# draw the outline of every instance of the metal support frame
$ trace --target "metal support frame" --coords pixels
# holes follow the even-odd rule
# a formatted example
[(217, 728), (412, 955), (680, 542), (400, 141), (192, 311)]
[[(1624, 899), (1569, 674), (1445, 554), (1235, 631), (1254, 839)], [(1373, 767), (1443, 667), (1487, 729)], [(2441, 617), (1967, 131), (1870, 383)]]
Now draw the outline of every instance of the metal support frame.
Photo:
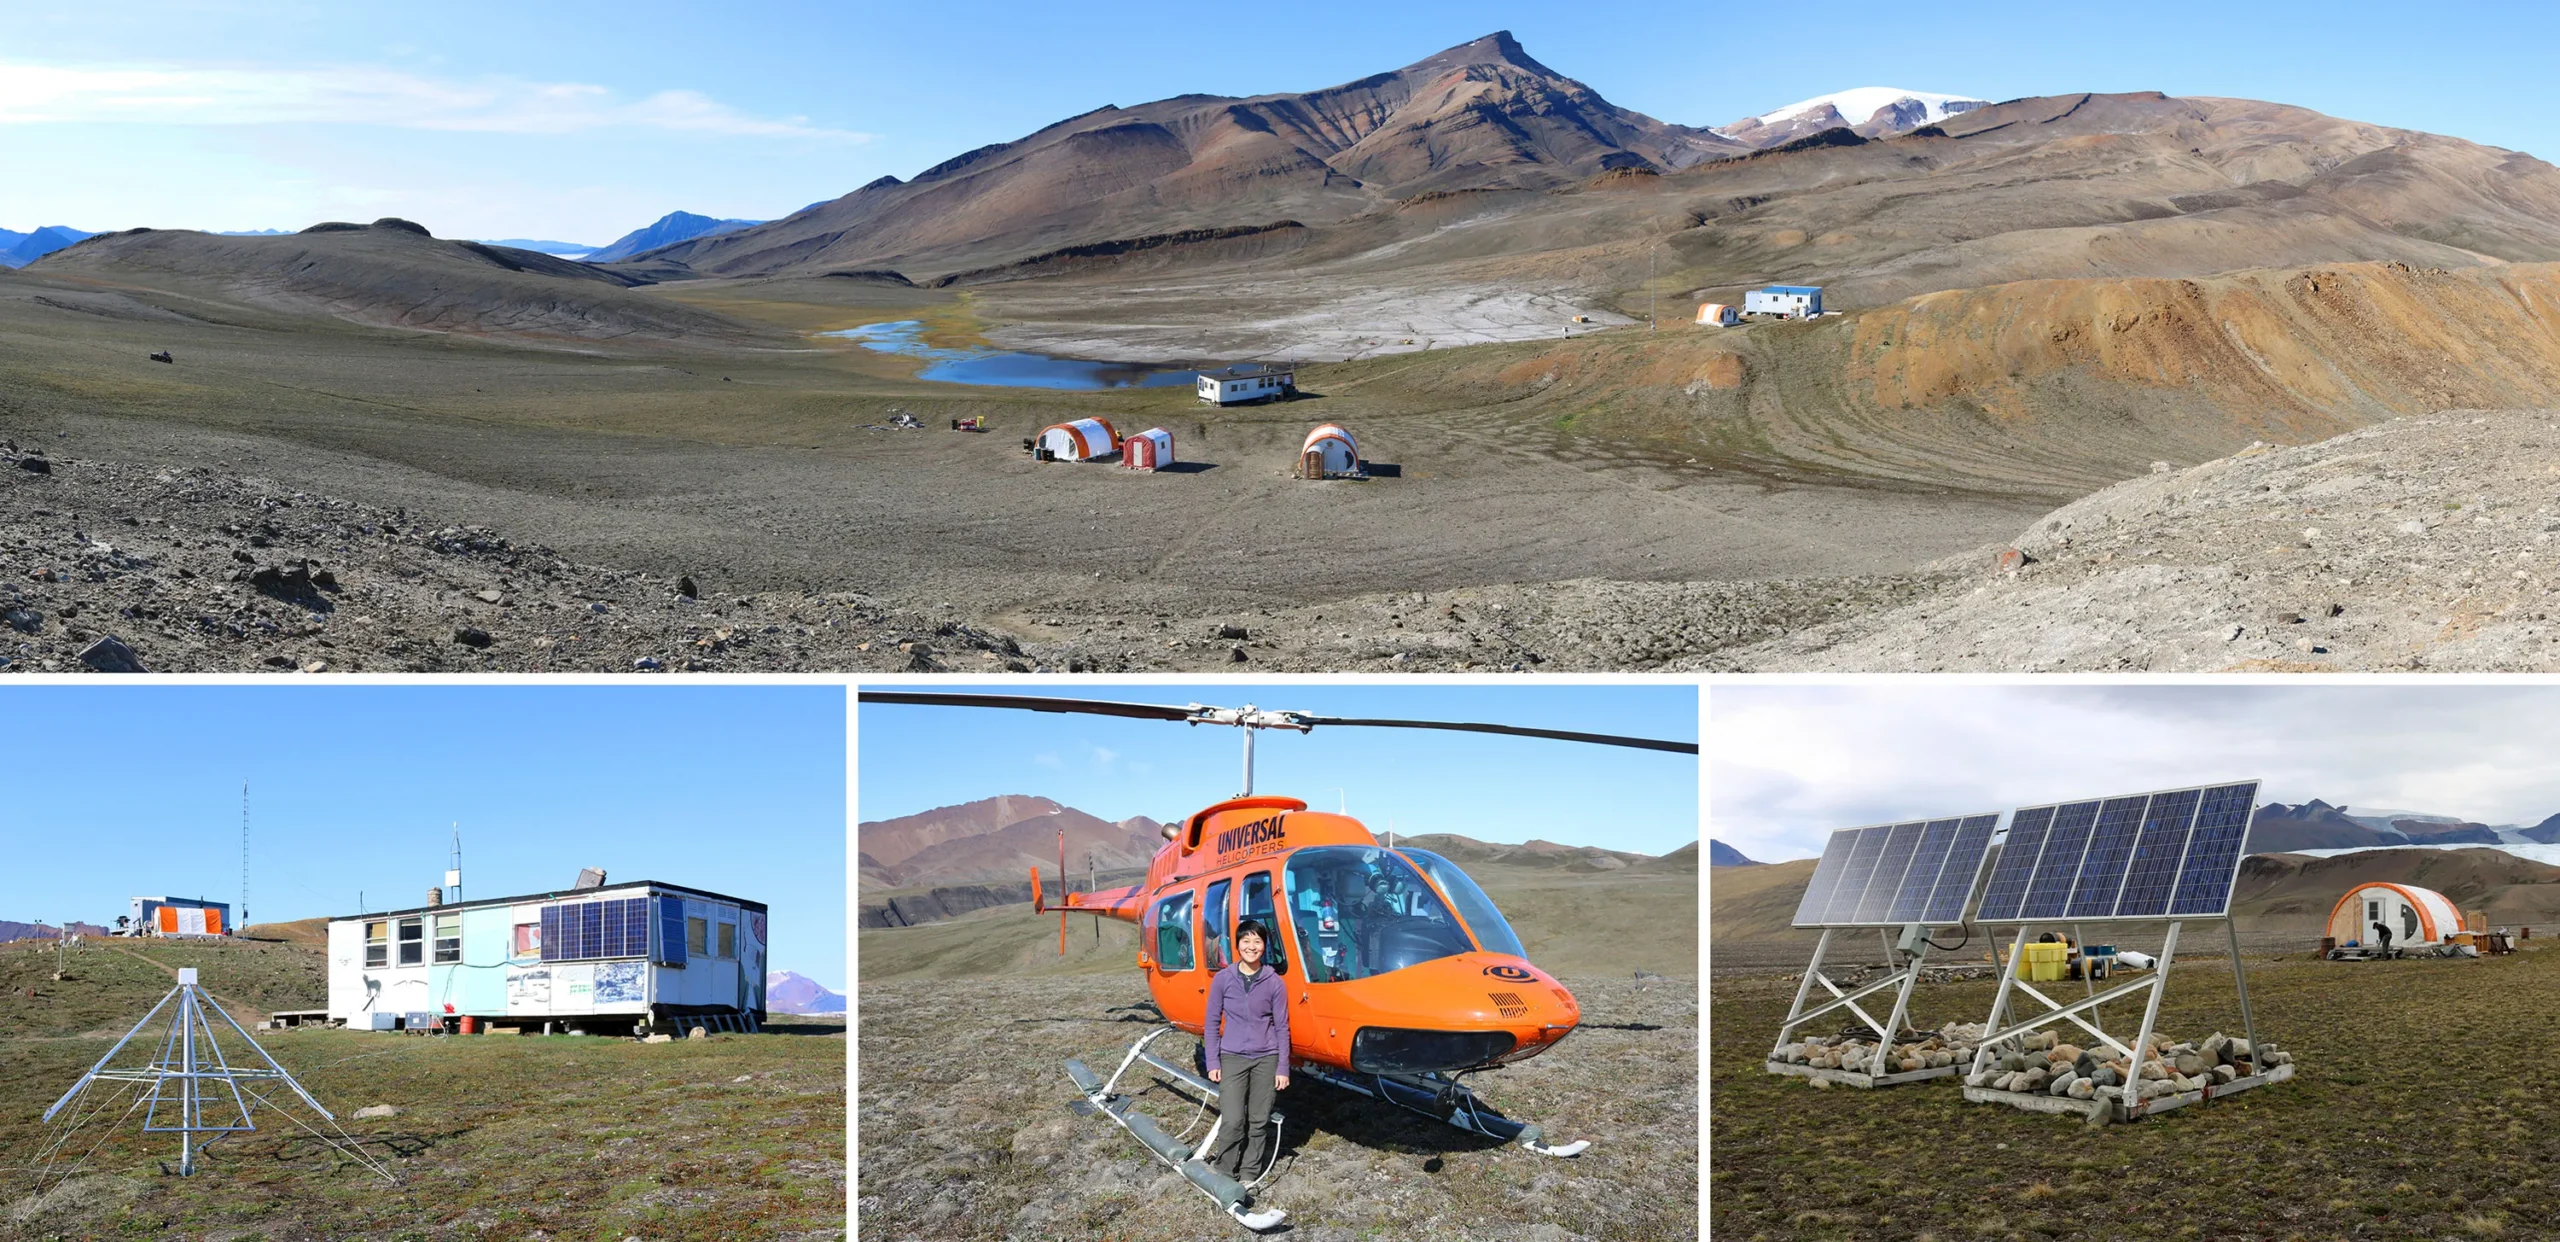
[[(261, 1083), (277, 1084), (335, 1128), (337, 1119), (198, 985), (194, 968), (181, 968), (178, 984), (41, 1116), (47, 1124), (69, 1107), (73, 1113), (68, 1129), (45, 1150), (46, 1167), (68, 1141), (130, 1091), (136, 1095), (120, 1116), (143, 1111), (142, 1133), (179, 1135), (178, 1176), (193, 1176), (198, 1155), (231, 1134), (255, 1132), (252, 1101), (274, 1108), (279, 1104), (258, 1088)], [(169, 1012), (168, 1029), (151, 1061), (136, 1068), (109, 1068), (119, 1054), (165, 1011)], [(333, 1138), (297, 1118), (290, 1118), (310, 1134), (385, 1179), (396, 1181), (386, 1169), (362, 1153), (354, 1139), (339, 1128)], [(224, 1025), (255, 1055), (255, 1062), (234, 1064), (219, 1033)], [(101, 1082), (125, 1084), (103, 1103), (81, 1101), (85, 1092)]]
[[(1928, 952), (1925, 944), (1902, 967), (1879, 979), (1845, 991), (1821, 972), (1835, 928), (1822, 931), (1794, 1001), (1764, 1066), (1768, 1072), (1791, 1076), (1824, 1079), (1856, 1087), (1869, 1088), (1959, 1074), (1963, 1069), (1954, 1065), (1910, 1071), (1884, 1072), (1892, 1045), (1910, 1011), (1910, 1003)], [(1798, 1031), (1826, 1015), (1846, 1009), (1878, 1037), (1878, 1054), (1870, 1059), (1866, 1071), (1829, 1069), (1780, 1061), (1775, 1050), (1789, 1043)], [(1857, 1001), (1888, 988), (1896, 991), (1888, 1020), (1880, 1022)], [(1805, 1006), (1817, 981), (1834, 999), (1809, 1010)], [(1890, 964), (1895, 952), (1890, 934), (1879, 928)]]
[[(1982, 1073), (1998, 1054), (1998, 1045), (2043, 1027), (2069, 1022), (2124, 1056), (2133, 1072), (2124, 1086), (2136, 1091), (2144, 1056), (2138, 1051), (2149, 1047), (2176, 954), (2184, 920), (2171, 920), (2161, 953), (2149, 976), (2099, 991), (2083, 971), (2087, 997), (2068, 1004), (2059, 1003), (2018, 977), (2024, 949), (2042, 924), (2021, 924), (2014, 942), (1968, 1076)], [(2243, 1026), (2256, 1072), (2221, 1086), (2147, 1100), (2102, 1098), (2088, 1101), (2016, 1093), (1969, 1085), (1964, 1090), (1967, 1100), (2007, 1104), (2035, 1111), (2064, 1112), (2111, 1120), (2131, 1120), (2293, 1077), (2291, 1065), (2265, 1066), (2261, 1061), (2235, 924), (2224, 917)], [(2143, 1018), (2131, 1046), (2106, 1032), (2098, 1021), (2101, 1006), (2136, 994), (2145, 995)], [(2020, 993), (2045, 1008), (2041, 1015), (2010, 1021), (2011, 999)]]

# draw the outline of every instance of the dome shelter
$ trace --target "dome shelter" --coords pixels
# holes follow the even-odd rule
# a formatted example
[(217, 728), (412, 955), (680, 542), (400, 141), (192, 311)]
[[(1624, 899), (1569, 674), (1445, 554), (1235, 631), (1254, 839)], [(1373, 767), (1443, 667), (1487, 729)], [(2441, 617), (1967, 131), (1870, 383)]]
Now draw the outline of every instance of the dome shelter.
[(1362, 466), (1356, 444), (1348, 430), (1334, 424), (1324, 424), (1312, 430), (1301, 447), (1294, 473), (1299, 478), (1316, 479), (1339, 477), (1361, 477)]
[(1038, 451), (1056, 460), (1080, 461), (1098, 459), (1119, 451), (1122, 443), (1118, 434), (1107, 421), (1099, 418), (1085, 418), (1044, 428), (1035, 443)]
[(2372, 944), (2378, 940), (2372, 926), (2380, 922), (2391, 929), (2394, 946), (2415, 947), (2440, 943), (2470, 929), (2457, 906), (2442, 893), (2421, 887), (2385, 882), (2367, 882), (2347, 890), (2333, 908), (2324, 934), (2338, 945)]
[(1737, 310), (1732, 304), (1702, 303), (1698, 308), (1695, 322), (1700, 325), (1725, 327), (1737, 325), (1741, 320)]

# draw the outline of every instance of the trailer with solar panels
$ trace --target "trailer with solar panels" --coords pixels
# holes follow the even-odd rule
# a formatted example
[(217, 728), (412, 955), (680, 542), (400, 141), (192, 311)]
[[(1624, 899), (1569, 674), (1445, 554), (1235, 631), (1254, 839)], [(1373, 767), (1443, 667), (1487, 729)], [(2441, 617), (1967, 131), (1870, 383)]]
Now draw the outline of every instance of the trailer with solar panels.
[[(2291, 1059), (2259, 1041), (2230, 906), (2259, 785), (2255, 780), (2019, 808), (2013, 812), (1975, 918), (1980, 924), (2014, 927), (2015, 936), (1965, 1088), (1966, 1099), (2089, 1117), (2094, 1122), (2132, 1120), (2290, 1079)], [(2146, 1095), (2144, 1070), (2154, 1057), (2154, 1034), (2185, 924), (2217, 921), (2225, 928), (2245, 1044), (2226, 1062), (2232, 1075), (2210, 1074), (2197, 1089)], [(2036, 986), (2027, 962), (2039, 934), (2067, 930), (2082, 944), (2081, 926), (2166, 923), (2164, 947), (2142, 977), (2101, 989), (2084, 969), (2084, 997), (2061, 1000)], [(1986, 1082), (1996, 1064), (2052, 1027), (2057, 1037), (2068, 1023), (2074, 1037), (2122, 1056), (2132, 1071), (2112, 1087), (2100, 1084), (2087, 1099), (1998, 1088)], [(2111, 1032), (2102, 1018), (2106, 1005), (2140, 1002), (2141, 1016), (2128, 1041), (2121, 1025)]]
[(327, 927), (329, 1021), (361, 1029), (442, 1032), (497, 1029), (539, 1033), (620, 1033), (644, 1029), (682, 1033), (696, 1026), (752, 1032), (766, 1019), (768, 912), (765, 904), (656, 880), (606, 884), (601, 872), (586, 872), (572, 889), (500, 898), (436, 902), (425, 907), (334, 917)]
[[(1765, 1067), (1770, 1072), (1870, 1088), (1963, 1073), (1961, 1064), (1901, 1070), (1885, 1055), (1901, 1038), (1932, 942), (1931, 929), (1962, 925), (2000, 815), (1978, 814), (1837, 830), (1832, 834), (1795, 914), (1794, 927), (1821, 930), (1813, 954)], [(1784, 1051), (1805, 1034), (1817, 1033), (1816, 1023), (1846, 1023), (1876, 1034), (1879, 1049), (1856, 1070), (1790, 1060)], [(1883, 977), (1843, 987), (1823, 972), (1837, 934), (1871, 929), (1879, 933), (1889, 970)], [(1863, 1001), (1889, 992), (1893, 1001), (1881, 1022)], [(1827, 1001), (1813, 997), (1816, 984), (1829, 994)]]

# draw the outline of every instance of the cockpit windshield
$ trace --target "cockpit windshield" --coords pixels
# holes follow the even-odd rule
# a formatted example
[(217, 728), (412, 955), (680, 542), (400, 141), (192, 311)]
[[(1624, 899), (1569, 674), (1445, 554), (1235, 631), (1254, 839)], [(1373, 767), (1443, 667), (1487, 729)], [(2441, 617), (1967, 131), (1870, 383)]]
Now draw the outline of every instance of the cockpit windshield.
[(1482, 950), (1527, 958), (1522, 943), (1488, 895), (1451, 861), (1428, 850), (1406, 848), (1401, 852), (1421, 867), (1455, 906)]
[(1475, 947), (1448, 908), (1411, 865), (1391, 852), (1375, 847), (1329, 846), (1300, 849), (1290, 854), (1284, 876), (1285, 895), (1297, 933), (1299, 959), (1308, 982), (1336, 982), (1365, 978), (1469, 951)]

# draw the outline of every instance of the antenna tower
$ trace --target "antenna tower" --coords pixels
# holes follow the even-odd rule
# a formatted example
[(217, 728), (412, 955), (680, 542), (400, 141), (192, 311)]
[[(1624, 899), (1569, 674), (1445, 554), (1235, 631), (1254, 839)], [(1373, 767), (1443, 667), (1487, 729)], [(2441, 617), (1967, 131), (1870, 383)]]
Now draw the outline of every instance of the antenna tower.
[[(398, 1181), (382, 1164), (368, 1156), (331, 1114), (199, 985), (196, 968), (180, 968), (176, 985), (42, 1116), (46, 1124), (67, 1113), (62, 1130), (41, 1152), (39, 1178), (58, 1186), (71, 1179), (104, 1141), (103, 1134), (64, 1169), (55, 1166), (74, 1139), (103, 1118), (110, 1127), (142, 1111), (142, 1133), (179, 1135), (178, 1176), (193, 1176), (198, 1154), (231, 1134), (254, 1132), (253, 1104), (282, 1113), (321, 1144), (386, 1180)], [(150, 1062), (136, 1067), (109, 1068), (121, 1052), (166, 1012), (166, 1029)], [(305, 1105), (335, 1132), (326, 1133), (293, 1113), (292, 1101)], [(226, 1052), (220, 1031), (226, 1026), (239, 1042)], [(233, 1061), (242, 1045), (251, 1056)]]

